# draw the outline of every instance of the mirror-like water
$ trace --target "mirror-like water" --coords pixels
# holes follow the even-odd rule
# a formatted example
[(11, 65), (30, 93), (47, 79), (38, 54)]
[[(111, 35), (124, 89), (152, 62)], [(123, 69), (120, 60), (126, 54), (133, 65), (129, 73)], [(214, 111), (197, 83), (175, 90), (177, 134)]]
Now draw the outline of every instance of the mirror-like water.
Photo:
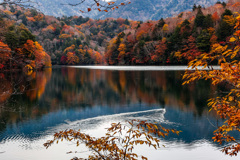
[[(67, 129), (77, 129), (81, 128), (83, 131), (95, 136), (102, 136), (110, 123), (133, 119), (147, 120), (160, 123), (167, 128), (174, 128), (183, 132), (178, 136), (172, 134), (161, 141), (167, 147), (156, 150), (146, 147), (141, 146), (136, 148), (136, 152), (141, 153), (146, 156), (151, 160), (165, 159), (172, 160), (188, 160), (197, 159), (212, 160), (219, 159), (223, 160), (232, 159), (232, 160), (239, 159), (239, 157), (229, 157), (220, 152), (221, 146), (212, 142), (213, 132), (218, 121), (214, 112), (208, 112), (208, 108), (206, 107), (207, 99), (214, 95), (218, 87), (210, 85), (209, 81), (200, 81), (194, 84), (183, 86), (181, 78), (184, 72), (177, 67), (169, 69), (165, 69), (162, 67), (148, 67), (145, 71), (140, 67), (126, 67), (122, 70), (110, 67), (108, 68), (95, 69), (91, 67), (60, 67), (27, 75), (20, 74), (15, 73), (3, 75), (0, 81), (0, 159), (13, 160), (48, 160), (56, 159), (63, 160), (70, 159), (75, 156), (86, 156), (89, 152), (84, 148), (78, 148), (72, 143), (63, 143), (53, 146), (46, 150), (42, 145), (47, 139), (51, 139), (54, 132)], [(74, 154), (65, 154), (69, 151), (78, 151)]]

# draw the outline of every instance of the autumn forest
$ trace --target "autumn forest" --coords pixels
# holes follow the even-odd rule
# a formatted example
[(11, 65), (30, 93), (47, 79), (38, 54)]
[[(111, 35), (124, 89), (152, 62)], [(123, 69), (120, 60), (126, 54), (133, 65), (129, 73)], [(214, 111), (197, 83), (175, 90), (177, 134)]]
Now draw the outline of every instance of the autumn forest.
[[(89, 159), (146, 159), (150, 158), (158, 160), (160, 155), (170, 160), (181, 159), (195, 159), (201, 157), (206, 160), (215, 159), (227, 160), (231, 156), (238, 159), (240, 148), (239, 134), (240, 130), (240, 53), (240, 0), (214, 1), (213, 5), (206, 7), (207, 1), (192, 5), (191, 9), (177, 13), (167, 7), (163, 9), (172, 11), (172, 17), (160, 17), (156, 20), (135, 20), (128, 18), (112, 18), (120, 13), (108, 18), (90, 18), (86, 16), (75, 15), (69, 16), (54, 16), (45, 14), (31, 4), (32, 0), (5, 0), (0, 2), (0, 158), (9, 159), (39, 160), (46, 159), (70, 159), (72, 153), (76, 155), (72, 160), (80, 160), (82, 156)], [(71, 8), (86, 3), (91, 6), (77, 11), (83, 15), (90, 12), (109, 15), (111, 11), (130, 5), (130, 1), (121, 1), (81, 0), (75, 4), (61, 4)], [(173, 3), (183, 8), (188, 1), (172, 0), (169, 4), (160, 0), (153, 0), (148, 3), (155, 8)], [(52, 148), (52, 144), (57, 144), (63, 141), (63, 147)], [(86, 147), (75, 151), (72, 144), (78, 147), (82, 145)], [(143, 7), (139, 1), (134, 7)], [(62, 155), (66, 148), (72, 150)], [(152, 17), (157, 16), (162, 12), (158, 11)], [(123, 16), (130, 14), (126, 11)], [(137, 17), (141, 17), (140, 10)], [(144, 1), (144, 5), (149, 2)]]
[(1, 6), (1, 17), (0, 46), (3, 54), (1, 54), (1, 70), (18, 69), (39, 69), (57, 64), (66, 65), (88, 65), (92, 64), (115, 65), (175, 65), (180, 64), (185, 65), (196, 57), (205, 52), (209, 52), (212, 45), (216, 43), (225, 44), (229, 42), (229, 37), (233, 34), (235, 22), (235, 18), (234, 13), (239, 11), (240, 2), (233, 3), (230, 0), (228, 4), (219, 2), (213, 6), (206, 8), (194, 5), (192, 11), (180, 12), (177, 16), (165, 19), (161, 18), (157, 21), (136, 21), (119, 18), (117, 19), (109, 18), (102, 20), (96, 20), (88, 18), (74, 16), (68, 17), (55, 17), (45, 15), (33, 9), (27, 9), (7, 5)]

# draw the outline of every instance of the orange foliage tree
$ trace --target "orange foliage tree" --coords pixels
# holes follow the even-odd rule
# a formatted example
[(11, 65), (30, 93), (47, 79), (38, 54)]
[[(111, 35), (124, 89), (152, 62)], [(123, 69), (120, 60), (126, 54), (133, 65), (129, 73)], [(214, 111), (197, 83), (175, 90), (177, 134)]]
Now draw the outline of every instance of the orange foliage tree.
[(118, 52), (119, 50), (118, 61), (124, 60), (122, 59), (125, 57), (126, 45), (122, 43), (119, 45)]
[[(204, 53), (196, 59), (192, 60), (189, 64), (189, 67), (196, 70), (194, 72), (190, 71), (186, 71), (183, 77), (185, 81), (184, 84), (192, 82), (199, 79), (210, 79), (213, 85), (224, 83), (229, 85), (229, 91), (218, 97), (210, 99), (208, 105), (210, 106), (210, 110), (215, 110), (219, 117), (225, 120), (223, 125), (219, 126), (214, 132), (213, 140), (221, 144), (224, 142), (230, 143), (229, 146), (224, 147), (222, 151), (227, 154), (232, 156), (237, 155), (240, 149), (240, 140), (231, 133), (234, 132), (239, 135), (240, 131), (240, 60), (239, 62), (240, 54), (240, 15), (239, 15), (232, 20), (232, 17), (228, 18), (231, 22), (236, 21), (235, 28), (235, 32), (226, 45), (222, 45), (217, 43), (212, 44), (210, 53)], [(217, 62), (220, 67), (220, 70), (215, 70), (211, 64), (213, 62)], [(204, 69), (208, 70), (200, 70), (199, 68)]]
[[(156, 149), (160, 147), (160, 141), (158, 137), (163, 137), (168, 136), (170, 132), (177, 134), (180, 132), (173, 129), (167, 129), (158, 124), (149, 123), (145, 121), (132, 120), (130, 121), (126, 121), (126, 123), (112, 123), (111, 126), (107, 130), (105, 136), (99, 138), (93, 137), (80, 131), (72, 130), (61, 131), (54, 134), (54, 139), (48, 141), (43, 145), (47, 148), (53, 144), (54, 142), (58, 143), (59, 141), (64, 139), (68, 141), (75, 141), (77, 146), (83, 144), (93, 152), (87, 159), (97, 159), (101, 160), (116, 159), (120, 159), (124, 160), (128, 159), (135, 160), (139, 157), (146, 160), (148, 158), (141, 155), (142, 156), (133, 153), (134, 145), (141, 145), (145, 144)], [(153, 135), (159, 136), (154, 138)], [(82, 158), (74, 158), (79, 160)]]
[(79, 63), (79, 58), (72, 52), (68, 52), (67, 55), (67, 63), (70, 64), (74, 64), (72, 65)]
[(163, 62), (163, 61), (165, 57), (165, 55), (164, 55), (166, 48), (167, 50), (166, 40), (164, 39), (160, 41), (159, 41), (157, 45), (155, 46), (156, 48), (154, 53), (152, 54), (151, 55), (151, 60), (154, 64), (155, 63)]
[(103, 56), (101, 55), (102, 54), (96, 51), (95, 54), (95, 63), (98, 64), (102, 64), (103, 62)]
[(202, 52), (197, 49), (196, 43), (196, 39), (192, 36), (190, 36), (187, 41), (187, 43), (184, 47), (182, 51), (183, 51), (182, 56), (189, 61), (193, 60), (198, 57), (198, 56), (202, 54)]
[(49, 55), (45, 52), (43, 48), (37, 41), (35, 42), (34, 42), (31, 40), (27, 40), (27, 41), (23, 46), (22, 48), (18, 48), (16, 51), (20, 54), (22, 55), (24, 60), (27, 65), (24, 67), (27, 69), (40, 69), (44, 67), (51, 67), (51, 59)]
[(11, 50), (8, 46), (8, 45), (0, 41), (0, 69), (2, 69), (6, 64), (6, 62), (7, 64), (9, 60), (11, 55)]

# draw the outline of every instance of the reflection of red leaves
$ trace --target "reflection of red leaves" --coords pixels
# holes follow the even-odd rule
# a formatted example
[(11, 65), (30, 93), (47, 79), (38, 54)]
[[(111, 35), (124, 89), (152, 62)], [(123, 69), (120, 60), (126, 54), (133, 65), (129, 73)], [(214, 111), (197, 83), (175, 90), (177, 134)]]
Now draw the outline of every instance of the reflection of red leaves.
[(5, 77), (3, 73), (0, 73), (0, 77), (1, 79)]
[(1, 69), (5, 66), (3, 64), (0, 64), (0, 69)]

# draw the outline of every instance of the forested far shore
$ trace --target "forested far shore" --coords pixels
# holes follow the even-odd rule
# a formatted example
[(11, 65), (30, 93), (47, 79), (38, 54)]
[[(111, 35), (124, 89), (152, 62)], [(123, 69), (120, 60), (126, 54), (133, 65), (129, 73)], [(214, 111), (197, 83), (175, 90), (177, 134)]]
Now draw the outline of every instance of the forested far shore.
[(95, 64), (110, 65), (185, 65), (202, 54), (212, 52), (215, 48), (213, 46), (219, 45), (223, 46), (229, 43), (230, 39), (233, 34), (236, 21), (236, 17), (235, 12), (240, 12), (240, 1), (233, 0), (226, 3), (218, 2), (213, 6), (206, 8), (194, 5), (191, 11), (182, 12), (174, 17), (163, 19), (160, 16), (158, 21), (136, 21), (120, 18), (116, 19), (112, 18), (108, 18), (103, 20), (96, 20), (80, 16), (62, 17), (56, 17), (45, 15), (34, 9), (29, 9), (8, 5), (4, 5), (0, 6), (0, 71), (16, 69), (23, 69), (27, 70), (38, 69), (58, 64), (65, 65), (91, 65)]

